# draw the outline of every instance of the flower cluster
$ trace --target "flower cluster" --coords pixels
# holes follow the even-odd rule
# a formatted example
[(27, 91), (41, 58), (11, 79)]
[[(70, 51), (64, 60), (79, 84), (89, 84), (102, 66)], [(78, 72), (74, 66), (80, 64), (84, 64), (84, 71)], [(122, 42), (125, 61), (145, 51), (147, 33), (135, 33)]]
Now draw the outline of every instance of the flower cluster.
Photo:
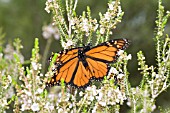
[(69, 49), (71, 47), (76, 45), (75, 42), (74, 42), (71, 40), (67, 40), (67, 42), (64, 42), (64, 41), (61, 43), (63, 48), (65, 49)]
[(14, 54), (18, 54), (21, 62), (22, 64), (24, 61), (24, 56), (20, 53), (17, 52), (17, 50), (15, 50), (13, 46), (11, 44), (7, 44), (5, 49), (4, 50), (5, 55), (4, 53), (4, 55), (5, 59), (12, 60), (14, 59)]
[(91, 33), (96, 31), (98, 27), (98, 24), (96, 19), (86, 18), (85, 15), (83, 16), (78, 17), (80, 18), (74, 17), (71, 21), (72, 28), (76, 34), (78, 33), (82, 33), (86, 35), (84, 36), (89, 36)]
[(3, 109), (8, 109), (9, 108), (8, 105), (9, 105), (8, 100), (9, 99), (14, 95), (14, 91), (12, 85), (11, 86), (12, 81), (12, 77), (10, 75), (6, 75), (5, 73), (0, 71), (0, 77), (1, 83), (0, 81), (1, 86), (0, 93), (1, 97), (0, 95), (0, 112), (3, 112)]
[[(104, 15), (100, 14), (100, 18), (101, 18), (99, 22), (100, 24), (100, 33), (103, 34), (112, 34), (111, 30), (110, 32), (111, 29), (115, 29), (116, 28), (116, 24), (122, 21), (121, 20), (121, 19), (123, 15), (123, 13), (121, 9), (120, 2), (118, 1), (112, 1), (108, 3), (109, 8), (108, 9), (106, 13)], [(109, 30), (109, 33), (108, 31)]]
[(53, 110), (59, 113), (64, 113), (62, 112), (68, 113), (73, 112), (71, 113), (75, 112), (75, 109), (74, 109), (76, 105), (76, 103), (75, 105), (76, 100), (75, 96), (74, 96), (68, 92), (64, 92), (60, 90), (65, 90), (58, 87), (53, 88), (56, 90), (51, 90), (51, 91), (48, 96), (48, 98), (54, 102), (52, 105), (52, 102), (50, 106), (51, 110)]
[(47, 25), (46, 25), (42, 27), (43, 32), (42, 35), (45, 39), (48, 39), (52, 37), (52, 36), (57, 40), (59, 40), (59, 33), (58, 28), (54, 26), (51, 24)]
[(47, 0), (45, 4), (46, 5), (45, 9), (49, 14), (50, 12), (50, 11), (53, 7), (53, 3), (52, 5), (53, 0)]
[[(17, 62), (17, 66), (15, 66), (19, 69), (17, 70), (19, 74), (19, 80), (22, 81), (22, 82), (15, 85), (16, 93), (17, 98), (18, 96), (18, 100), (15, 101), (15, 106), (16, 106), (20, 105), (22, 107), (18, 110), (21, 111), (26, 111), (24, 110), (33, 111), (38, 111), (42, 110), (42, 107), (45, 106), (45, 102), (44, 104), (45, 99), (41, 96), (39, 95), (43, 95), (45, 86), (43, 82), (43, 76), (40, 72), (41, 66), (42, 65), (38, 63), (39, 57), (38, 50), (39, 52), (38, 42), (37, 38), (35, 42), (35, 46), (32, 50), (32, 55), (30, 68), (28, 67), (24, 68), (21, 63), (19, 59)], [(18, 109), (17, 108), (13, 111), (17, 112)], [(25, 72), (24, 70), (26, 70), (26, 74)]]
[(134, 106), (133, 109), (134, 111), (138, 110), (136, 109), (142, 106), (141, 112), (150, 112), (155, 110), (156, 109), (156, 105), (154, 103), (154, 99), (150, 99), (150, 95), (151, 96), (149, 91), (148, 88), (144, 89), (144, 90), (138, 87), (138, 86), (134, 88), (131, 88), (132, 95), (132, 99), (128, 98), (127, 105), (130, 107)]
[[(108, 82), (103, 85), (105, 86), (101, 86), (98, 90), (95, 85), (90, 86), (92, 87), (87, 87), (87, 88), (84, 93), (83, 91), (82, 93), (82, 91), (78, 94), (81, 96), (81, 100), (76, 104), (80, 107), (81, 107), (83, 103), (83, 105), (91, 106), (93, 103), (93, 108), (88, 110), (94, 113), (96, 112), (100, 112), (105, 111), (107, 105), (108, 106), (113, 106), (117, 104), (123, 104), (124, 100), (126, 100), (125, 92), (121, 92), (124, 90), (120, 90), (119, 87), (116, 87), (115, 84), (111, 84), (110, 85), (109, 80), (106, 81)], [(109, 108), (108, 111), (110, 111)]]

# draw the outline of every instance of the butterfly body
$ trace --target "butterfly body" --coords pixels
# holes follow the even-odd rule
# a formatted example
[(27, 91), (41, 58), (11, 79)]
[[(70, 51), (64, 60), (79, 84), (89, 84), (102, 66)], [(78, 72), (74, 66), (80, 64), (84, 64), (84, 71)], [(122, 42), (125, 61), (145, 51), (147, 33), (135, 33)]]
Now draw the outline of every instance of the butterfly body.
[(47, 86), (52, 86), (58, 84), (60, 84), (62, 79), (63, 79), (65, 83), (80, 88), (86, 87), (91, 81), (91, 79), (95, 79), (98, 80), (102, 79), (105, 75), (107, 75), (110, 68), (109, 64), (115, 62), (119, 55), (118, 54), (119, 50), (123, 50), (127, 48), (129, 44), (129, 41), (126, 39), (114, 39), (116, 40), (111, 40), (107, 42), (102, 43), (96, 46), (92, 47), (89, 45), (82, 47), (80, 47), (69, 49), (64, 50), (60, 52), (57, 58), (55, 63), (56, 69), (54, 75), (48, 83), (47, 81)]

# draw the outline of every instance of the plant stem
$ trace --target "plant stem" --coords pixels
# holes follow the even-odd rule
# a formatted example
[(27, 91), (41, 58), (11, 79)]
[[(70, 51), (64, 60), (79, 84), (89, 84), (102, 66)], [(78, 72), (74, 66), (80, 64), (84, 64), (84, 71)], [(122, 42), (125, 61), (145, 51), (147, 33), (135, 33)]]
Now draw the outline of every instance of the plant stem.
[(45, 72), (46, 64), (48, 52), (50, 48), (50, 46), (52, 42), (53, 38), (49, 38), (47, 41), (47, 42), (44, 53), (42, 59), (42, 71), (43, 75)]

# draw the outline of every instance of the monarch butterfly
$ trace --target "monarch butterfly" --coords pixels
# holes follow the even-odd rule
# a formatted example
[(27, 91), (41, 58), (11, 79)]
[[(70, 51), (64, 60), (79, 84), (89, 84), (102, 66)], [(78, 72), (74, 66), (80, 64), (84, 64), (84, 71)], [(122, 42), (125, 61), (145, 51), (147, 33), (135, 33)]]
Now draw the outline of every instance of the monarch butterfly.
[(117, 59), (119, 55), (118, 54), (119, 50), (123, 50), (127, 48), (129, 44), (129, 40), (125, 39), (115, 39), (100, 44), (96, 46), (92, 47), (89, 45), (82, 47), (73, 48), (69, 49), (66, 49), (62, 51), (60, 51), (58, 57), (56, 58), (55, 65), (56, 67), (54, 75), (51, 79), (51, 80), (47, 82), (47, 86), (52, 86), (58, 84), (60, 84), (62, 80), (63, 79), (66, 84), (69, 84), (78, 88), (82, 88), (88, 86), (91, 81), (91, 79), (97, 79), (97, 80), (101, 79), (106, 75), (107, 75), (110, 69), (110, 68), (109, 64), (115, 62)]

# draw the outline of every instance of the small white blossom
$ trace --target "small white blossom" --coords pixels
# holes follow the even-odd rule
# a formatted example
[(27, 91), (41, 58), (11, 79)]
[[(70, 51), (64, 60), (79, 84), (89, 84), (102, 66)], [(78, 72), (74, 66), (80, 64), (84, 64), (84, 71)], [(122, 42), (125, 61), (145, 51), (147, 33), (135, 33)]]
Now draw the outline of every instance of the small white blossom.
[(110, 12), (106, 12), (106, 14), (104, 14), (104, 17), (108, 22), (111, 18), (111, 13)]
[(3, 55), (3, 53), (0, 53), (0, 61), (2, 59)]
[(126, 104), (130, 107), (131, 107), (131, 102), (129, 100)]
[(71, 104), (70, 103), (69, 108), (73, 108), (73, 104)]
[(54, 34), (54, 38), (57, 40), (59, 40), (60, 37), (59, 34)]
[[(32, 86), (31, 84), (29, 84), (25, 86), (26, 88), (31, 88)], [(23, 87), (24, 87), (24, 86)]]
[(123, 54), (124, 50), (120, 50), (117, 52), (119, 53), (117, 54), (121, 56)]
[(102, 106), (106, 106), (106, 102), (102, 101), (99, 101), (99, 104)]
[(160, 78), (160, 75), (158, 74), (157, 73), (155, 77), (158, 79)]
[(48, 2), (53, 2), (53, 0), (48, 0)]
[(7, 77), (10, 83), (12, 82), (12, 78), (9, 74), (8, 77)]
[(79, 92), (79, 96), (83, 96), (84, 93), (81, 91)]
[(1, 102), (2, 100), (1, 106), (4, 107), (9, 104), (7, 102), (7, 101), (4, 97), (4, 100), (2, 97)]
[(36, 70), (38, 69), (38, 67), (37, 63), (33, 62), (31, 62), (32, 64), (33, 69)]
[(122, 12), (121, 6), (118, 6), (118, 12), (117, 16), (119, 16), (123, 13)]
[(117, 75), (119, 73), (116, 68), (112, 67), (111, 67), (110, 71), (115, 74)]
[(37, 103), (33, 103), (31, 106), (31, 109), (34, 111), (39, 111), (40, 109), (38, 104)]
[(44, 107), (44, 108), (52, 110), (54, 110), (54, 105), (52, 105), (48, 102), (47, 102)]
[(156, 108), (156, 105), (154, 105), (151, 107), (151, 108), (153, 112)]
[(127, 60), (131, 60), (132, 59), (132, 55), (130, 54), (129, 54), (126, 59)]
[(110, 89), (107, 94), (108, 97), (111, 97), (112, 95), (112, 91)]
[(120, 79), (124, 77), (126, 75), (122, 74), (118, 74), (117, 78), (121, 78)]
[(101, 27), (103, 28), (100, 28), (100, 34), (104, 34), (105, 32), (105, 28)]
[(46, 25), (42, 27), (43, 32), (42, 35), (45, 39), (51, 38), (53, 35), (56, 40), (59, 40), (59, 33), (58, 28), (51, 24), (47, 25)]
[(89, 31), (88, 20), (87, 18), (84, 18), (82, 24), (83, 24), (82, 27), (85, 32), (88, 32)]
[(21, 107), (21, 111), (25, 111), (26, 109), (27, 104), (26, 106), (26, 104), (22, 104)]
[(37, 91), (40, 95), (43, 91), (43, 89), (39, 88), (38, 87)]
[(93, 113), (97, 113), (97, 112), (96, 109), (97, 111), (97, 106), (94, 106), (92, 112)]
[(65, 42), (62, 43), (62, 47), (64, 47), (64, 49), (68, 49), (70, 46), (74, 45), (72, 40), (68, 40), (65, 44)]
[(113, 10), (114, 8), (115, 1), (114, 1), (109, 4), (108, 5), (110, 10)]
[(94, 96), (90, 96), (89, 99), (91, 101), (95, 100), (94, 99)]
[(99, 92), (99, 96), (96, 96), (96, 98), (98, 101), (102, 100), (103, 95), (102, 91), (100, 94)]
[(25, 94), (29, 95), (27, 96), (32, 96), (32, 93), (26, 90), (24, 90)]
[(89, 86), (90, 87), (88, 87), (85, 89), (89, 91), (93, 88)]
[(64, 110), (61, 108), (59, 108), (58, 111), (58, 113), (63, 113)]

